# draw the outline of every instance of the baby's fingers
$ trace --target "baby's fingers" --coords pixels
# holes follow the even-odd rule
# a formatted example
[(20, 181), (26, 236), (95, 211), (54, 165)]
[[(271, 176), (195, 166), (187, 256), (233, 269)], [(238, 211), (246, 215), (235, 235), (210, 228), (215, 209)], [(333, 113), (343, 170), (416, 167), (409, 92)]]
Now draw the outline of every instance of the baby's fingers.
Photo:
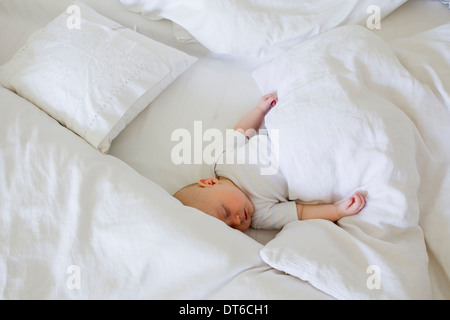
[(355, 192), (353, 196), (354, 198), (354, 203), (352, 205), (360, 211), (365, 205), (365, 199), (360, 193), (356, 192)]
[(272, 106), (275, 105), (278, 100), (277, 96), (274, 94), (268, 94), (264, 96), (263, 95), (262, 100), (266, 102), (266, 103), (270, 103)]
[(274, 106), (275, 106), (278, 100), (276, 97), (271, 103), (272, 108)]
[(266, 114), (274, 105), (275, 107), (276, 103), (278, 100), (277, 96), (274, 94), (267, 94), (262, 97), (258, 105), (258, 107), (264, 111)]

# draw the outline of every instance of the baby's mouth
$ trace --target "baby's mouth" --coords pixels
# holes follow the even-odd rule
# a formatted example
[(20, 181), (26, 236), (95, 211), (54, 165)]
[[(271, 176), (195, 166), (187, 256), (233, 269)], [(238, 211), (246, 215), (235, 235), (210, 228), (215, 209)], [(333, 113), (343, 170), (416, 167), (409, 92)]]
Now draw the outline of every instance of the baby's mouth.
[(248, 215), (246, 210), (244, 209), (245, 220), (249, 219), (248, 218)]

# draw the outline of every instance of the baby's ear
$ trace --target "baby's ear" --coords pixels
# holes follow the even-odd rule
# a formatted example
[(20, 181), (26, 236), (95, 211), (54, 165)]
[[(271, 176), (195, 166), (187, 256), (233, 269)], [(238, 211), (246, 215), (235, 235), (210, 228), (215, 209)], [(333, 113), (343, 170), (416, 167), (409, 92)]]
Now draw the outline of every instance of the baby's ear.
[(214, 178), (205, 178), (207, 179), (203, 179), (199, 180), (198, 184), (202, 187), (208, 187), (213, 186), (220, 183), (218, 179)]

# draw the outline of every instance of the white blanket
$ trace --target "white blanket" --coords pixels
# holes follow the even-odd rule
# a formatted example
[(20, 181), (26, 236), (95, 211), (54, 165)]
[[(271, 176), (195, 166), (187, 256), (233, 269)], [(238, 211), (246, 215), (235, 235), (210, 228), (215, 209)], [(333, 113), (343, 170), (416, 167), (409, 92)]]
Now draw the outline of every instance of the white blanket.
[(410, 39), (398, 40), (391, 46), (364, 28), (355, 26), (338, 28), (295, 47), (275, 60), (257, 70), (254, 76), (263, 92), (278, 91), (279, 103), (266, 117), (266, 126), (270, 130), (280, 129), (279, 164), (288, 182), (290, 198), (308, 203), (340, 201), (358, 190), (366, 195), (367, 206), (357, 215), (341, 219), (337, 224), (326, 221), (316, 220), (289, 223), (261, 252), (263, 259), (274, 267), (296, 276), (337, 298), (417, 299), (433, 297), (428, 267), (428, 252), (432, 252), (445, 274), (440, 285), (448, 289), (448, 278), (450, 274), (449, 251), (443, 247), (450, 242), (449, 181), (450, 97), (449, 77), (450, 23)]
[(329, 299), (330, 297), (306, 283), (288, 275), (283, 275), (263, 262), (259, 254), (263, 246), (246, 235), (227, 226), (221, 221), (192, 208), (184, 206), (158, 185), (141, 175), (116, 157), (101, 154), (84, 140), (62, 126), (32, 104), (6, 89), (0, 88), (0, 299), (207, 299), (211, 298), (230, 299)]
[(293, 45), (339, 26), (353, 24), (361, 24), (368, 25), (373, 28), (378, 28), (381, 19), (406, 2), (405, 0), (379, 0), (375, 2), (370, 0), (305, 0), (301, 1), (295, 0), (272, 1), (262, 0), (199, 0), (195, 1), (175, 0), (121, 0), (121, 3), (131, 11), (140, 13), (151, 19), (168, 19), (185, 29), (175, 28), (175, 36), (182, 41), (192, 41), (191, 35), (211, 51), (217, 53), (249, 57), (273, 58)]
[(220, 221), (191, 208), (185, 207), (160, 187), (137, 173), (123, 162), (111, 156), (101, 154), (82, 139), (59, 124), (36, 107), (4, 88), (0, 89), (0, 299), (38, 299), (181, 298), (206, 298), (246, 270), (259, 266), (255, 274), (268, 272), (259, 255), (260, 244), (238, 231), (227, 227)]

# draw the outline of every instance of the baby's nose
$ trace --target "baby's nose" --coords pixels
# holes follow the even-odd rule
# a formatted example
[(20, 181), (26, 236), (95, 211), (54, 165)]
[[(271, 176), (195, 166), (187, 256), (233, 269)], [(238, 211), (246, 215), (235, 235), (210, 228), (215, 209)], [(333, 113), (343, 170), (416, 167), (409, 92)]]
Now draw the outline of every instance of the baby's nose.
[(234, 215), (232, 219), (232, 221), (233, 225), (237, 226), (241, 225), (241, 220), (240, 213), (239, 215), (238, 213)]

